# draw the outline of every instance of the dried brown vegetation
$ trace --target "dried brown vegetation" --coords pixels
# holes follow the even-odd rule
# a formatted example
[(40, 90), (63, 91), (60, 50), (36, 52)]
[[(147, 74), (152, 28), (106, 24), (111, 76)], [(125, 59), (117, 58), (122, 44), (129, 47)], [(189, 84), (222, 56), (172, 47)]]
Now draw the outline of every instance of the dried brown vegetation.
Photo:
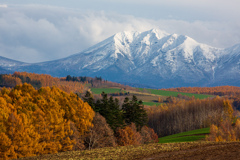
[(203, 159), (212, 159), (225, 160), (230, 158), (233, 159), (239, 159), (240, 149), (240, 143), (238, 142), (191, 142), (189, 143), (173, 143), (163, 144), (153, 143), (145, 145), (133, 146), (134, 145), (129, 146), (115, 147), (95, 149), (90, 151), (91, 150), (81, 151), (73, 151), (54, 154), (48, 155), (44, 155), (36, 157), (30, 157), (24, 158), (24, 160), (51, 159), (71, 159), (75, 160), (80, 159), (91, 159), (126, 160), (133, 160), (137, 159), (141, 160), (143, 159), (147, 160), (154, 159), (172, 160), (173, 159), (178, 160), (187, 159), (191, 160), (194, 159), (198, 160)]

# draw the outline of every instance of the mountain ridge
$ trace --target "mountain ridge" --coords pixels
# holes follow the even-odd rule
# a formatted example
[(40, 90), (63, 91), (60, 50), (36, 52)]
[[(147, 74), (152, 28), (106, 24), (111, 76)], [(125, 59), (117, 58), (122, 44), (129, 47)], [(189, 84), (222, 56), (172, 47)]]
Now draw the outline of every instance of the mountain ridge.
[(27, 64), (25, 63), (8, 67), (8, 69), (19, 71), (24, 71), (49, 74), (55, 76), (65, 76), (69, 74), (76, 76), (101, 76), (105, 79), (122, 83), (137, 84), (141, 84), (150, 87), (164, 88), (171, 87), (194, 86), (211, 86), (229, 83), (229, 85), (235, 85), (240, 86), (240, 84), (236, 79), (240, 78), (240, 44), (235, 45), (226, 49), (213, 47), (199, 43), (193, 39), (185, 35), (171, 34), (165, 32), (157, 29), (153, 29), (145, 32), (126, 31), (118, 33), (95, 45), (81, 52), (62, 59), (51, 61), (32, 64)]

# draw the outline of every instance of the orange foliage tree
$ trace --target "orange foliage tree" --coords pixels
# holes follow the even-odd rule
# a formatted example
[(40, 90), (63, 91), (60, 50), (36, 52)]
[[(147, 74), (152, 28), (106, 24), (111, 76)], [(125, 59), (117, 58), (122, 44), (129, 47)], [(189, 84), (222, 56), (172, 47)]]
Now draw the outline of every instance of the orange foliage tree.
[(123, 128), (118, 128), (115, 135), (116, 135), (116, 137), (118, 145), (122, 146), (133, 145), (137, 145), (149, 143), (156, 143), (159, 141), (158, 138), (157, 134), (154, 131), (154, 130), (146, 126), (144, 126), (142, 127), (140, 132), (138, 132), (135, 124), (133, 123), (131, 123), (131, 124)]
[(154, 131), (153, 129), (146, 126), (143, 126), (141, 130), (142, 141), (145, 145), (145, 143), (150, 143), (152, 142), (157, 143), (159, 141), (158, 136)]
[(15, 85), (19, 85), (23, 83), (22, 82), (20, 78), (12, 76), (13, 75), (0, 75), (0, 86), (11, 87), (11, 88), (17, 86)]
[(191, 93), (204, 94), (217, 95), (221, 96), (225, 95), (234, 96), (240, 95), (240, 87), (232, 86), (219, 86), (215, 87), (183, 87), (175, 88), (163, 89), (161, 90), (173, 91), (182, 92)]
[(134, 123), (131, 124), (122, 129), (118, 129), (116, 133), (117, 136), (116, 136), (118, 144), (121, 146), (132, 145), (138, 145), (142, 143), (142, 138), (140, 133), (138, 132), (137, 131), (136, 127)]
[(83, 93), (84, 89), (84, 84), (80, 82), (66, 81), (66, 79), (64, 78), (59, 78), (53, 77), (49, 75), (45, 74), (39, 74), (23, 72), (16, 72), (12, 75), (3, 75), (4, 79), (2, 80), (3, 86), (7, 86), (3, 84), (7, 83), (9, 85), (6, 87), (15, 87), (15, 85), (18, 85), (24, 83), (28, 83), (32, 85), (36, 88), (38, 89), (41, 87), (51, 87), (55, 86), (60, 89), (66, 92), (71, 93), (69, 92), (79, 93)]
[(0, 93), (0, 136), (1, 134), (0, 143), (0, 152), (3, 159), (8, 159), (39, 155), (39, 154), (54, 153), (62, 151), (72, 150), (73, 146), (75, 145), (75, 141), (72, 137), (73, 132), (70, 126), (70, 122), (77, 128), (79, 136), (83, 135), (92, 125), (92, 121), (95, 113), (89, 105), (85, 103), (73, 93), (69, 94), (55, 87), (51, 88), (47, 87), (36, 90), (30, 85), (25, 83), (25, 84), (16, 86), (12, 90), (2, 89)]
[(93, 125), (95, 125), (88, 130), (90, 131), (88, 131), (84, 141), (85, 141), (86, 147), (89, 149), (107, 147), (111, 147), (116, 146), (116, 141), (114, 136), (114, 132), (113, 131), (107, 123), (104, 117), (102, 116), (98, 113), (97, 112), (93, 120)]
[(221, 122), (219, 127), (216, 125), (212, 124), (210, 128), (210, 132), (209, 136), (206, 137), (206, 140), (211, 141), (217, 141), (215, 142), (224, 141), (239, 141), (240, 137), (239, 126), (239, 119), (234, 127), (233, 125), (232, 127), (232, 123), (230, 121), (226, 120)]

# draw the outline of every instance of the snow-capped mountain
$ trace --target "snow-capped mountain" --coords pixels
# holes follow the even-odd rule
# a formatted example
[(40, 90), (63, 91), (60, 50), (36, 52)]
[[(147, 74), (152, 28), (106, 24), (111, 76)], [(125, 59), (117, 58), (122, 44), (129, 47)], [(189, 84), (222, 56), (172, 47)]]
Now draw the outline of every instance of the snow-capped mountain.
[(0, 56), (0, 73), (3, 74), (12, 73), (12, 71), (13, 73), (12, 68), (19, 66), (25, 65), (26, 63), (21, 62), (13, 60)]
[(157, 29), (152, 29), (152, 30), (140, 33), (141, 32), (124, 32), (118, 33), (107, 39), (82, 52), (63, 59), (53, 61), (34, 64), (23, 64), (10, 67), (14, 70), (50, 74), (54, 76), (65, 76), (69, 74), (76, 76), (101, 76), (105, 79), (130, 84), (143, 85), (147, 87), (156, 87), (160, 88), (188, 86), (197, 86), (228, 85), (236, 85), (240, 86), (238, 80), (240, 77), (240, 45), (236, 45), (230, 48), (224, 49), (215, 48), (204, 44), (199, 43), (187, 36), (167, 33)]

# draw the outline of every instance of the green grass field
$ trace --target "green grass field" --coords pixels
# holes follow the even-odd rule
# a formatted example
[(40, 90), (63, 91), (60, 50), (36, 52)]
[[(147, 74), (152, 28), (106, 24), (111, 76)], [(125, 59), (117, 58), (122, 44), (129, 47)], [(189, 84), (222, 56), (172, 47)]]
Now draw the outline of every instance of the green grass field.
[[(108, 94), (113, 93), (120, 93), (121, 91), (121, 89), (115, 88), (91, 88), (91, 91), (95, 94), (102, 94), (100, 93), (104, 92)], [(125, 91), (122, 92), (127, 93)]]
[(162, 104), (163, 103), (153, 102), (143, 102), (144, 105), (151, 106), (155, 106), (153, 105), (158, 106)]
[[(203, 99), (211, 97), (215, 97), (212, 95), (199, 94), (185, 93), (181, 92), (167, 91), (162, 90), (150, 89), (145, 89), (148, 91), (152, 94), (164, 96), (172, 96), (177, 97), (178, 94), (185, 95), (189, 97), (192, 97), (193, 96), (197, 99)], [(139, 88), (140, 91), (143, 91), (143, 88)]]
[(202, 128), (204, 129), (199, 129), (186, 132), (184, 132), (172, 135), (159, 138), (159, 143), (165, 143), (182, 142), (189, 142), (201, 140), (205, 138), (205, 135), (210, 133), (210, 128)]

